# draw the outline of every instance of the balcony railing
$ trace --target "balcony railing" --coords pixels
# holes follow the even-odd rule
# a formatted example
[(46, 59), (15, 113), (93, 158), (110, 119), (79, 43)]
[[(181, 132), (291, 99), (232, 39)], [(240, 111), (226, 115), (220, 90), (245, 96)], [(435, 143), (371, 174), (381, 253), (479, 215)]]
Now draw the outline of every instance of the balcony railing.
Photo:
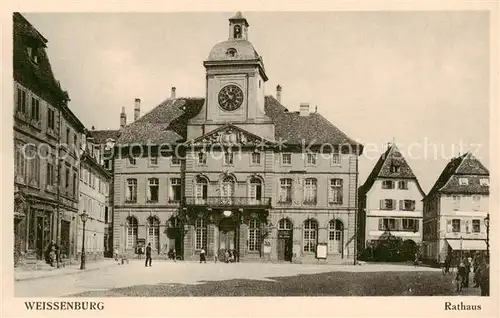
[(191, 197), (185, 197), (185, 205), (199, 206), (218, 207), (226, 207), (249, 206), (271, 206), (271, 198), (267, 197), (258, 199), (249, 197), (209, 197), (205, 198)]

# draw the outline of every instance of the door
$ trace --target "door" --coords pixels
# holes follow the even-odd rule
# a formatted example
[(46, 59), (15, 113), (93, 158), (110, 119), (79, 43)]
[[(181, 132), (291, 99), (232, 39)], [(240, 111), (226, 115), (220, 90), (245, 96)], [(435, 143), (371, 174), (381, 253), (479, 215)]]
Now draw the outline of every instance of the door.
[(285, 261), (285, 253), (286, 239), (278, 239), (277, 251), (278, 253), (278, 260), (281, 261)]
[(284, 256), (284, 260), (287, 261), (291, 262), (292, 260), (293, 251), (292, 240), (289, 238), (285, 239), (284, 240), (285, 249)]
[(41, 259), (43, 258), (43, 244), (43, 217), (36, 217), (36, 253), (38, 258)]
[(235, 226), (234, 224), (230, 218), (226, 218), (221, 221), (219, 225), (219, 250), (234, 250), (236, 249), (235, 238)]
[(65, 258), (69, 257), (70, 253), (70, 222), (63, 220), (61, 222), (61, 241), (60, 252), (61, 258)]

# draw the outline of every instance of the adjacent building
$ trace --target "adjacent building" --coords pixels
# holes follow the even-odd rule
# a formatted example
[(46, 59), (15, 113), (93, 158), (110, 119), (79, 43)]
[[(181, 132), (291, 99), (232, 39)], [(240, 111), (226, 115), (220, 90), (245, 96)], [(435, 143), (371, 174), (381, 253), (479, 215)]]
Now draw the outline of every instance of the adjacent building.
[(448, 256), (456, 257), (464, 253), (486, 250), (487, 228), (484, 220), (489, 214), (489, 172), (478, 159), (468, 152), (451, 160), (444, 169), (429, 193), (424, 199), (423, 234), (423, 255), (425, 260), (432, 263), (443, 263)]
[(171, 90), (171, 97), (140, 118), (140, 99), (135, 100), (134, 121), (121, 129), (114, 151), (114, 244), (121, 252), (132, 256), (140, 251), (140, 247), (150, 242), (156, 254), (162, 257), (173, 249), (185, 259), (196, 259), (203, 248), (210, 259), (229, 250), (241, 261), (247, 260), (307, 262), (353, 263), (356, 252), (356, 228), (358, 157), (362, 151), (362, 146), (354, 141), (305, 103), (300, 105), (300, 111), (291, 111), (281, 103), (282, 88), (277, 86), (276, 97), (265, 95), (265, 84), (268, 79), (262, 58), (249, 41), (249, 22), (239, 13), (229, 20), (229, 39), (215, 45), (205, 62), (207, 95), (203, 98), (176, 97), (175, 88)]
[[(401, 238), (408, 247), (410, 251), (415, 249), (422, 241), (423, 196), (425, 195), (415, 175), (396, 144), (389, 144), (387, 150), (382, 154), (365, 182), (359, 189), (359, 234), (358, 238), (360, 248), (376, 245), (380, 239), (385, 239), (389, 234)], [(408, 257), (414, 257), (413, 253), (408, 253)]]
[(78, 207), (78, 198), (79, 150), (84, 126), (68, 107), (69, 97), (54, 77), (46, 51), (47, 41), (20, 13), (13, 13), (13, 22), (14, 128), (14, 207), (14, 227), (15, 243), (14, 254), (16, 262), (28, 255), (39, 259), (43, 258), (44, 251), (51, 240), (57, 241), (61, 249), (61, 257), (65, 259), (75, 254), (73, 238), (75, 229), (74, 222)]
[[(80, 214), (87, 213), (88, 217), (85, 227), (85, 254), (87, 260), (97, 260), (104, 257), (107, 237), (109, 203), (109, 186), (111, 178), (111, 174), (103, 167), (103, 156), (101, 146), (95, 143), (91, 133), (89, 133), (86, 142), (80, 163), (80, 184), (79, 207)], [(75, 238), (77, 250), (77, 260), (81, 256), (83, 229), (83, 225), (80, 218), (77, 218), (78, 228), (77, 234)]]

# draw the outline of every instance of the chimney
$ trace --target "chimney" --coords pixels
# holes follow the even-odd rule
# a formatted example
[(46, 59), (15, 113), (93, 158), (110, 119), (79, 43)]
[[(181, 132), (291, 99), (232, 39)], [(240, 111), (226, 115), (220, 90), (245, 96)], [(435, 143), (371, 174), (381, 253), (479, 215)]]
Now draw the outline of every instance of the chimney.
[(138, 98), (135, 99), (134, 117), (134, 121), (136, 121), (140, 116), (140, 106), (141, 100)]
[(126, 120), (125, 107), (122, 107), (122, 111), (120, 115), (120, 128), (124, 128), (126, 125)]
[(276, 98), (279, 103), (281, 103), (281, 97), (282, 87), (278, 84), (276, 88)]
[(309, 116), (309, 103), (302, 103), (300, 104), (300, 108), (299, 112), (300, 116)]
[(176, 98), (176, 87), (172, 87), (171, 90), (171, 97), (172, 99)]

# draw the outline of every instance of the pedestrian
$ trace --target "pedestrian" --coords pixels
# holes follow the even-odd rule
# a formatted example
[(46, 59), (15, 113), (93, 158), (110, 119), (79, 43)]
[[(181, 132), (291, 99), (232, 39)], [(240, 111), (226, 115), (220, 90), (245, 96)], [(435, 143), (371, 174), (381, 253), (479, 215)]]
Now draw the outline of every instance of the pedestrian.
[(119, 262), (118, 261), (118, 249), (115, 247), (113, 252), (114, 254), (115, 261)]
[(202, 248), (200, 252), (200, 263), (204, 262), (205, 264), (206, 262), (206, 253), (204, 249)]
[(214, 251), (214, 263), (217, 263), (218, 259), (218, 252), (216, 251)]
[(455, 278), (456, 284), (456, 291), (458, 292), (462, 290), (464, 283), (466, 272), (466, 270), (465, 265), (463, 261), (461, 261), (458, 267), (457, 273)]
[(464, 261), (464, 263), (466, 270), (464, 282), (464, 287), (469, 287), (469, 277), (471, 268), (471, 264), (469, 263), (468, 258), (465, 258)]
[(151, 249), (152, 249), (151, 247), (151, 243), (148, 243), (147, 247), (146, 248), (146, 257), (145, 264), (146, 268), (148, 265), (148, 261), (149, 261), (149, 265), (151, 268), (152, 264)]
[(176, 261), (176, 251), (174, 248), (172, 251), (172, 256), (175, 263)]
[(480, 269), (479, 283), (481, 291), (481, 296), (489, 296), (489, 282), (490, 278), (489, 271), (489, 257), (487, 256), (483, 258), (483, 260), (480, 265)]

